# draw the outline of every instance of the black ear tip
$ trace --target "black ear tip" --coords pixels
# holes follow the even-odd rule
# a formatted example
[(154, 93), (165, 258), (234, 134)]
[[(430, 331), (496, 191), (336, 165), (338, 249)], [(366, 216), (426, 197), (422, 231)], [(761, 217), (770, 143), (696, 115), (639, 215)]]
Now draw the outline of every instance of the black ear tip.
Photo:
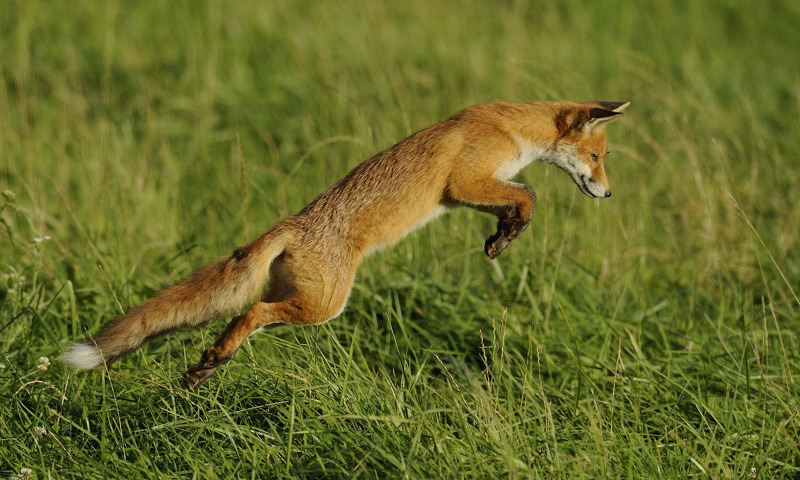
[(623, 113), (609, 109), (605, 108), (591, 108), (589, 111), (590, 118), (595, 119), (601, 119), (613, 117), (615, 118), (623, 115)]
[(594, 104), (600, 105), (603, 108), (615, 112), (620, 112), (628, 106), (630, 105), (630, 101), (623, 101), (619, 102), (619, 101), (614, 102), (610, 101), (598, 101)]

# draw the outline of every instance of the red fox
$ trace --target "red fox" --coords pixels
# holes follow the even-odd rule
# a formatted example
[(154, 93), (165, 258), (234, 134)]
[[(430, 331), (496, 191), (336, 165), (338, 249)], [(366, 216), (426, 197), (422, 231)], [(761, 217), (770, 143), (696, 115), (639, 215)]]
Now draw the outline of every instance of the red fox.
[(196, 326), (252, 303), (245, 314), (234, 317), (211, 348), (204, 351), (200, 361), (183, 376), (190, 389), (201, 386), (222, 365), (229, 361), (250, 334), (275, 324), (314, 325), (339, 316), (347, 301), (357, 268), (365, 256), (383, 246), (390, 244), (456, 206), (467, 206), (497, 216), (497, 231), (485, 240), (484, 253), (494, 260), (529, 224), (537, 198), (531, 186), (508, 181), (524, 167), (537, 160), (558, 166), (567, 173), (584, 194), (594, 199), (611, 196), (603, 164), (607, 148), (606, 125), (619, 117), (630, 102), (548, 102), (510, 103), (495, 102), (469, 107), (416, 133), (363, 162), (298, 213), (283, 220), (254, 241), (156, 294), (153, 298), (111, 321), (92, 339), (75, 345), (59, 359), (79, 369), (99, 368), (140, 347), (145, 341), (180, 328)]

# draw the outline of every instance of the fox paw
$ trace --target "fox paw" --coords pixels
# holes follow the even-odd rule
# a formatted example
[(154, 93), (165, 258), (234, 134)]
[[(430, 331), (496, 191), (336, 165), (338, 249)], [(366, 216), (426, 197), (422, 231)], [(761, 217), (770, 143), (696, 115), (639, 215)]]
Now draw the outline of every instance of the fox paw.
[(501, 254), (504, 249), (508, 246), (511, 240), (507, 236), (497, 233), (487, 239), (485, 243), (484, 250), (486, 255), (491, 261)]
[(529, 227), (529, 221), (525, 221), (517, 218), (506, 218), (499, 221), (498, 224), (497, 232), (494, 236), (501, 236), (506, 237), (509, 242), (513, 240), (521, 233)]
[(189, 369), (184, 375), (184, 380), (187, 387), (192, 390), (199, 388), (203, 384), (211, 378), (216, 370), (216, 367), (210, 368), (203, 368), (199, 366), (196, 366)]
[(215, 372), (218, 367), (230, 360), (230, 357), (218, 357), (216, 351), (212, 348), (208, 348), (203, 354), (199, 363), (188, 370), (184, 376), (184, 380), (187, 386), (191, 389), (196, 389), (207, 381)]

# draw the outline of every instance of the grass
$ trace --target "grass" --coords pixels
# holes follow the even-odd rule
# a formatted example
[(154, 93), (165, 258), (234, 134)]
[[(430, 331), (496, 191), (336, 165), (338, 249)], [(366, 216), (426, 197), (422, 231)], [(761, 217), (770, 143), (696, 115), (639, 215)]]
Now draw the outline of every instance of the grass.
[[(8, 2), (0, 19), (0, 397), (0, 476), (43, 478), (797, 478), (800, 471), (799, 231), (800, 67), (800, 9), (794, 1), (641, 3), (572, 1), (535, 5), (524, 2), (277, 2)], [(520, 176), (537, 190), (539, 201), (531, 228), (495, 262), (485, 261), (481, 245), (493, 227), (490, 217), (466, 210), (456, 211), (364, 263), (345, 314), (321, 327), (279, 329), (253, 337), (232, 362), (196, 394), (185, 391), (179, 377), (226, 323), (220, 319), (201, 329), (172, 334), (115, 363), (109, 374), (71, 371), (53, 360), (66, 346), (195, 268), (247, 241), (305, 204), (364, 158), (467, 105), (497, 98), (512, 101), (535, 99), (631, 100), (626, 119), (610, 127), (609, 177), (614, 197), (602, 202), (586, 199), (560, 171), (532, 164)]]

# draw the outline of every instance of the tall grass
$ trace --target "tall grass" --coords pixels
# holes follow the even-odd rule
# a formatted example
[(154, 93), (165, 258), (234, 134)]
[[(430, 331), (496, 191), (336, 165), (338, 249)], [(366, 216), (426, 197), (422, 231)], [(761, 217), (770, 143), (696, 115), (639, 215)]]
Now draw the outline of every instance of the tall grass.
[[(800, 470), (799, 238), (800, 62), (796, 53), (800, 8), (792, 1), (628, 2), (353, 2), (36, 2), (4, 4), (0, 24), (0, 191), (0, 475), (10, 477), (29, 467), (33, 478), (352, 478), (686, 478), (795, 478)], [(256, 336), (201, 392), (185, 392), (179, 376), (225, 324), (169, 335), (115, 364), (109, 374), (71, 371), (52, 360), (69, 344), (206, 262), (235, 248), (296, 211), (361, 160), (464, 106), (497, 98), (513, 102), (532, 99), (631, 100), (626, 119), (609, 127), (611, 155), (606, 159), (613, 197), (603, 202), (586, 199), (560, 171), (534, 164), (520, 175), (539, 195), (533, 225), (495, 262), (485, 261), (481, 248), (494, 223), (483, 214), (460, 209), (364, 263), (345, 314), (321, 327), (280, 329)]]

